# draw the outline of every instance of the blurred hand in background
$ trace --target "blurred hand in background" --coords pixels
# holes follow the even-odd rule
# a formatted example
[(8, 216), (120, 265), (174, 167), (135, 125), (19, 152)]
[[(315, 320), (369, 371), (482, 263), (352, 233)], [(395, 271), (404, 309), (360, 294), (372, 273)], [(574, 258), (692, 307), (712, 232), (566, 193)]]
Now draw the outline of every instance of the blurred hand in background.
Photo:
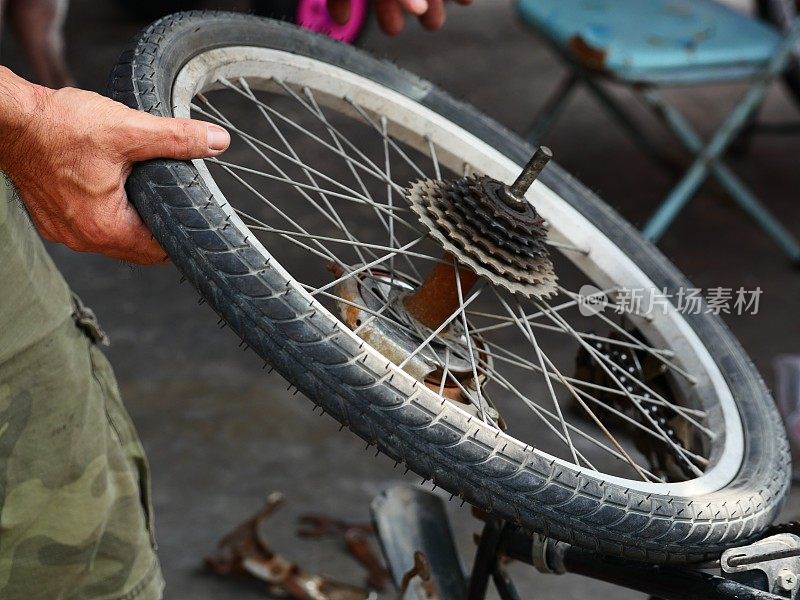
[(39, 82), (46, 87), (57, 88), (73, 85), (74, 81), (68, 70), (64, 57), (64, 46), (63, 27), (68, 7), (68, 0), (0, 0), (0, 26), (9, 23)]
[[(379, 24), (382, 30), (389, 35), (398, 35), (403, 29), (406, 14), (417, 16), (423, 27), (430, 30), (437, 30), (443, 26), (445, 19), (445, 0), (374, 0), (375, 12)], [(346, 23), (350, 17), (351, 0), (327, 0), (328, 9), (334, 21), (340, 24)], [(468, 5), (473, 0), (455, 0), (462, 5)]]

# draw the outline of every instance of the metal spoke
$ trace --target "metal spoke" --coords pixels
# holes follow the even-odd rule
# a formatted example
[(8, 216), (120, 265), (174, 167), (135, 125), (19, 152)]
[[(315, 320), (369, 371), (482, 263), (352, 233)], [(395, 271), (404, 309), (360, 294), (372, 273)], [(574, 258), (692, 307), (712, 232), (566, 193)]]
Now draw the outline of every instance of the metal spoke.
[[(327, 197), (322, 191), (318, 190), (321, 199), (327, 205), (328, 211), (324, 210), (317, 202), (313, 200), (305, 190), (297, 185), (293, 185), (294, 189), (321, 214), (349, 237), (353, 237), (345, 226), (338, 214), (331, 205)], [(250, 140), (244, 139), (245, 143), (284, 178), (290, 179), (286, 172), (280, 167)], [(228, 125), (232, 125), (231, 121), (204, 96), (198, 95), (208, 107)], [(277, 128), (275, 130), (293, 157), (300, 162), (299, 158), (293, 148)], [(317, 186), (317, 182), (306, 168), (302, 169), (313, 186)], [(360, 262), (367, 262), (359, 248), (353, 248)], [(268, 114), (263, 114), (271, 124), (272, 122)]]
[[(549, 428), (564, 441), (561, 432), (545, 419), (542, 418), (540, 413), (544, 414), (554, 421), (557, 421), (557, 416), (546, 408), (540, 405), (523, 394), (512, 384), (499, 373), (493, 369), (489, 369), (484, 366), (483, 370), (492, 380), (498, 383), (502, 388), (516, 396), (526, 404), (544, 422), (549, 425)], [(623, 455), (586, 432), (567, 422), (567, 426), (572, 433), (586, 440), (604, 450), (616, 458), (626, 463), (628, 462)], [(663, 481), (661, 478), (646, 469), (640, 467), (644, 473), (655, 481)]]
[[(325, 204), (329, 212), (327, 214), (320, 208), (317, 209), (330, 220), (351, 240), (355, 240), (355, 238), (346, 226), (339, 214), (332, 205), (328, 197), (323, 193), (319, 192), (320, 198)], [(300, 162), (300, 157), (268, 112), (264, 110), (262, 106), (257, 106), (258, 110), (282, 142), (291, 156)], [(240, 84), (250, 97), (252, 99), (256, 99), (254, 94), (245, 80), (240, 78)], [(311, 184), (317, 186), (317, 182), (313, 175), (307, 168), (303, 167), (302, 170)], [(357, 257), (360, 262), (366, 262), (364, 255), (358, 248), (354, 248)], [(368, 250), (368, 253), (375, 257), (374, 253)], [(280, 174), (286, 176), (285, 172)], [(376, 214), (381, 215), (377, 210)]]
[[(543, 407), (520, 392), (484, 360), (480, 359), (480, 371), (492, 380), (490, 381), (496, 381), (506, 389), (511, 390), (531, 408), (538, 415), (538, 410), (544, 411), (549, 417), (562, 423), (565, 422)], [(587, 439), (589, 439), (613, 454), (618, 458), (624, 459), (623, 455), (615, 453), (603, 444), (596, 441), (590, 436), (578, 428), (566, 422), (567, 427)], [(635, 470), (644, 472), (649, 476), (657, 480), (661, 480), (639, 465), (635, 465)], [(660, 439), (655, 433), (634, 422), (636, 425), (642, 428), (650, 434)], [(546, 372), (547, 377), (559, 379), (554, 373)], [(542, 372), (540, 367), (533, 365), (538, 372)], [(586, 394), (578, 390), (574, 390), (579, 394)], [(486, 347), (491, 345), (484, 341)], [(592, 398), (592, 400), (599, 403), (597, 399)], [(560, 438), (566, 443), (565, 437)], [(496, 354), (492, 358), (499, 358)], [(561, 379), (566, 379), (562, 375)], [(634, 462), (626, 460), (628, 463)], [(621, 413), (618, 414), (626, 416)]]
[[(413, 160), (409, 158), (405, 152), (398, 146), (392, 138), (383, 136), (387, 139), (389, 144), (416, 172), (421, 178), (426, 178), (425, 174)], [(362, 107), (353, 101), (351, 97), (345, 95), (344, 100), (354, 108), (367, 124), (368, 124), (377, 132), (381, 135), (381, 130), (371, 118), (366, 113)]]
[(434, 144), (429, 136), (426, 136), (425, 138), (427, 142), (429, 150), (430, 157), (433, 165), (436, 180), (441, 180), (442, 176), (439, 162), (437, 156)]
[(348, 239), (337, 238), (312, 234), (308, 234), (275, 228), (265, 224), (248, 214), (238, 210), (236, 211), (255, 222), (258, 221), (258, 225), (249, 226), (250, 229), (280, 235), (287, 235), (296, 237), (309, 238), (327, 242), (347, 245), (362, 248), (392, 252), (402, 255), (418, 258), (437, 263), (444, 264), (450, 264), (440, 258), (434, 257), (418, 252), (409, 251), (394, 247), (378, 244), (355, 241)]
[(387, 260), (393, 256), (397, 255), (399, 251), (405, 250), (422, 241), (425, 237), (420, 237), (406, 244), (400, 248), (380, 257), (377, 259), (366, 264), (362, 265), (348, 273), (311, 292), (314, 295), (322, 291), (324, 291), (346, 280), (359, 273), (369, 269)]
[(445, 346), (445, 363), (438, 393), (440, 397), (443, 396), (446, 383), (450, 370), (450, 351), (449, 346)]
[[(493, 359), (502, 361), (530, 371), (541, 373), (541, 368), (523, 357), (501, 346), (489, 343), (485, 339), (481, 342), (489, 348), (495, 349), (487, 352)], [(626, 396), (623, 392), (617, 389), (611, 388), (598, 384), (577, 379), (573, 377), (565, 376), (565, 379), (575, 386), (579, 386), (589, 388), (613, 395)], [(636, 394), (632, 394), (635, 398), (641, 402), (665, 406), (669, 405), (655, 398), (648, 398)], [(682, 407), (683, 410), (700, 418), (704, 418), (706, 413), (698, 410)]]
[[(555, 374), (561, 382), (569, 391), (573, 397), (589, 416), (594, 423), (606, 436), (615, 448), (624, 456), (627, 461), (640, 476), (646, 481), (648, 480), (640, 466), (632, 459), (628, 453), (589, 407), (585, 403), (572, 385), (570, 385), (548, 356), (542, 353), (539, 349), (534, 336), (529, 322), (525, 321), (528, 332), (541, 360), (546, 360), (549, 366), (550, 372)], [(552, 394), (552, 386), (548, 372), (543, 362), (541, 364), (543, 373), (547, 375), (546, 380), (550, 387)], [(517, 303), (518, 310), (524, 315), (522, 307)]]
[[(633, 349), (637, 349), (640, 347), (633, 343), (594, 334), (582, 332), (577, 332), (583, 339), (601, 342), (610, 345)], [(570, 335), (561, 328), (554, 325), (550, 325), (531, 320), (527, 321), (531, 326), (536, 328), (560, 333), (566, 335)], [(658, 353), (667, 356), (675, 356), (672, 351), (661, 349), (652, 349), (653, 353)]]
[[(685, 408), (668, 400), (649, 386), (616, 363), (593, 347), (586, 345), (582, 339), (581, 343), (590, 349), (590, 353), (604, 370), (609, 368), (620, 373), (625, 380), (629, 380), (645, 392), (650, 394), (661, 403), (678, 413), (688, 422), (711, 439), (717, 437), (714, 433), (691, 416)], [(567, 322), (560, 314), (554, 322), (559, 322), (571, 336), (581, 339), (579, 334)], [(619, 385), (626, 396), (634, 397), (631, 390), (614, 376), (611, 378)], [(535, 304), (541, 302), (546, 305), (545, 301), (541, 300)], [(648, 413), (648, 419), (652, 419)]]
[[(583, 339), (602, 342), (611, 345), (634, 349), (640, 348), (636, 344), (585, 332), (577, 332)], [(535, 321), (533, 316), (526, 321), (532, 326), (539, 329), (556, 332), (562, 334), (571, 335), (561, 327)], [(490, 326), (474, 329), (472, 333), (481, 334), (512, 325), (514, 324), (510, 321), (501, 325), (503, 327), (495, 326)], [(672, 351), (664, 349), (651, 349), (654, 353), (658, 353), (667, 356), (675, 356)], [(471, 313), (478, 316), (484, 316), (480, 313)]]
[[(366, 157), (354, 146), (353, 148), (372, 168), (347, 156), (312, 132), (287, 117), (268, 105), (257, 99), (253, 99), (248, 96), (240, 89), (225, 78), (219, 78), (218, 81), (230, 89), (244, 96), (271, 114), (304, 134), (317, 142), (324, 147), (341, 156), (345, 160), (351, 162), (357, 167), (369, 173), (383, 182), (386, 176)], [(279, 85), (313, 115), (319, 118), (309, 106), (292, 90), (281, 81), (272, 79)], [(396, 185), (402, 192), (402, 187), (392, 181), (391, 184)], [(343, 140), (346, 144), (350, 140)]]
[[(528, 323), (524, 311), (521, 306), (517, 303), (522, 319), (517, 319), (513, 311), (497, 292), (493, 289), (496, 296), (508, 313), (514, 319), (517, 326), (533, 347), (543, 373), (547, 374), (547, 369), (545, 368), (543, 355), (533, 332), (528, 326), (527, 328), (521, 323)], [(577, 458), (575, 455), (575, 448), (569, 436), (564, 417), (556, 394), (549, 377), (545, 377), (545, 382), (551, 397), (559, 419), (563, 427), (567, 443), (574, 458), (577, 464)]]
[[(376, 164), (347, 137), (336, 128), (331, 126), (332, 130), (337, 137), (361, 158), (365, 164), (372, 168), (367, 170), (374, 176), (390, 185), (394, 186), (398, 192), (402, 193), (404, 188), (387, 177)], [(275, 80), (282, 88), (318, 119), (322, 121), (324, 119), (296, 94), (296, 92), (280, 80)], [(353, 161), (356, 166), (360, 165), (366, 167), (357, 161)]]
[(411, 353), (400, 363), (399, 367), (403, 368), (420, 350), (426, 346), (444, 330), (454, 319), (458, 317), (461, 312), (478, 297), (483, 288), (483, 286), (479, 283), (479, 287), (474, 291), (466, 301), (460, 302), (460, 307), (455, 311), (441, 324)]
[[(381, 122), (384, 138), (383, 148), (384, 150), (384, 169), (388, 180), (391, 180), (391, 163), (389, 155), (388, 146), (386, 140), (387, 122), (386, 118), (382, 115)], [(390, 220), (388, 231), (390, 246), (396, 246), (397, 242), (394, 231), (394, 223)], [(387, 183), (386, 190), (388, 206), (393, 206), (393, 199), (392, 186)], [(419, 272), (409, 259), (408, 263), (416, 274), (421, 279)], [(394, 273), (394, 263), (392, 258), (390, 270), (393, 283)]]
[[(551, 374), (555, 373), (557, 378), (570, 392), (579, 404), (587, 413), (596, 425), (607, 437), (625, 459), (644, 480), (648, 480), (640, 466), (634, 461), (621, 445), (583, 401), (575, 390), (547, 356), (542, 351), (531, 328), (530, 323), (525, 317), (525, 313), (518, 301), (516, 305), (521, 317), (517, 318), (514, 312), (498, 292), (494, 290), (496, 296), (510, 316), (514, 319), (518, 327), (534, 348), (538, 359), (541, 373), (545, 375), (545, 381), (553, 401), (558, 416), (562, 423), (567, 440), (574, 455), (574, 448), (567, 433), (566, 423), (555, 392), (552, 385)], [(545, 361), (550, 365), (550, 370), (545, 365)]]
[[(565, 441), (564, 434), (555, 427), (545, 416), (550, 417), (553, 421), (557, 418), (549, 411), (534, 402), (531, 402), (530, 408), (540, 419), (542, 423), (556, 435), (560, 440)], [(592, 470), (597, 471), (596, 467), (577, 449), (577, 457), (581, 460), (576, 462), (579, 466), (581, 461)], [(457, 378), (450, 374), (450, 380), (453, 381), (465, 396), (470, 397), (469, 392)], [(587, 433), (583, 435), (588, 439), (590, 438)], [(511, 388), (506, 388), (508, 392)], [(511, 384), (508, 385), (512, 388)]]
[[(690, 417), (681, 406), (671, 403), (644, 383), (624, 370), (618, 365), (603, 355), (600, 355), (602, 360), (616, 370), (620, 371), (625, 378), (633, 381), (640, 387), (677, 412), (681, 413), (684, 418), (709, 436), (713, 436), (712, 432)], [(555, 307), (551, 307), (528, 316), (526, 320), (537, 318), (543, 314), (549, 317), (556, 323), (558, 328), (572, 337), (576, 337), (583, 343), (583, 336), (568, 325), (565, 319), (559, 315), (558, 320), (553, 320), (548, 313), (555, 313), (568, 307), (572, 303), (568, 302)], [(485, 313), (479, 313), (480, 315), (498, 319), (508, 320), (503, 326), (514, 325), (514, 319)], [(476, 329), (475, 333), (482, 333), (494, 329), (500, 328), (500, 324)], [(625, 395), (631, 395), (630, 391), (625, 388)], [(591, 353), (595, 354), (596, 350), (592, 348)], [(578, 302), (577, 299), (570, 302)], [(538, 305), (538, 301), (533, 303)]]
[[(330, 196), (340, 198), (358, 204), (372, 205), (371, 201), (338, 193), (331, 190), (323, 189), (317, 187), (274, 175), (258, 170), (215, 158), (207, 158), (206, 161), (269, 179), (285, 183), (294, 186), (320, 192)], [(397, 207), (391, 209), (382, 205), (374, 205), (380, 210), (385, 212), (400, 211), (405, 210)], [(398, 220), (405, 223), (416, 233), (421, 233), (415, 228), (408, 223), (398, 218)]]
[[(625, 394), (628, 398), (655, 430), (659, 432), (661, 436), (676, 454), (681, 454), (681, 448), (662, 430), (658, 424), (633, 396), (614, 374), (611, 369), (605, 364), (604, 357), (576, 334), (573, 336), (591, 355), (595, 357), (595, 360), (612, 380)], [(561, 321), (562, 325), (569, 329), (575, 333), (566, 321), (556, 313), (548, 314), (556, 322)], [(695, 475), (701, 476), (702, 472), (693, 463), (689, 462), (687, 464)]]
[(477, 370), (475, 362), (475, 357), (473, 353), (471, 337), (468, 322), (466, 318), (461, 277), (458, 263), (454, 256), (452, 263), (456, 277), (456, 286), (462, 323), (464, 330), (464, 336), (467, 342), (467, 349), (472, 370), (475, 385), (475, 389), (478, 397), (478, 402), (483, 421), (486, 422), (485, 407), (481, 389), (480, 381), (477, 374)]
[[(356, 180), (365, 196), (369, 197), (374, 200), (363, 181), (357, 170), (355, 169), (353, 160), (346, 160), (350, 157), (344, 150), (337, 134), (337, 130), (330, 123), (316, 101), (311, 91), (308, 87), (304, 87), (303, 92), (310, 103), (313, 109), (314, 114), (318, 117), (325, 127), (334, 144), (341, 154), (340, 155), (345, 159), (345, 163), (353, 176)], [(386, 178), (391, 181), (390, 176)], [(391, 187), (391, 183), (386, 184)]]
[[(324, 254), (293, 238), (298, 237), (308, 238), (319, 240), (319, 236), (314, 236), (310, 234), (294, 232), (286, 230), (274, 230), (265, 225), (264, 223), (255, 217), (236, 209), (237, 213), (246, 218), (251, 220), (258, 225), (249, 227), (253, 229), (273, 231), (285, 239), (311, 252), (327, 261), (332, 261), (341, 266), (347, 271), (347, 267), (331, 252)], [(323, 293), (323, 295), (354, 306), (368, 312), (373, 312), (365, 307), (358, 305), (338, 296), (328, 293)], [(404, 329), (413, 335), (415, 332), (394, 320), (386, 319), (390, 322), (399, 327)], [(316, 289), (312, 287), (301, 282), (297, 282), (311, 291)], [(372, 290), (366, 288), (374, 297), (379, 299)], [(371, 316), (363, 325), (365, 325), (375, 317)], [(389, 307), (388, 302), (379, 312)], [(401, 250), (395, 249), (390, 250), (401, 253)]]
[[(234, 125), (226, 122), (215, 115), (203, 109), (195, 104), (191, 104), (192, 109), (209, 119), (217, 123), (226, 127), (244, 139), (247, 139), (293, 164), (301, 168), (305, 168), (319, 177), (347, 192), (347, 194), (340, 193), (336, 196), (346, 199), (359, 200), (365, 204), (376, 204), (368, 197), (363, 195), (358, 192), (301, 161), (295, 159), (288, 154), (261, 140), (243, 131)], [(292, 180), (288, 180), (288, 183), (294, 184), (312, 189), (319, 189), (314, 186), (306, 186)], [(333, 191), (323, 190), (326, 194), (334, 195)], [(254, 171), (258, 174), (266, 175), (262, 172)], [(404, 212), (408, 212), (408, 209), (403, 209)], [(385, 206), (380, 207), (385, 210)]]
[(570, 244), (559, 242), (549, 239), (545, 240), (545, 244), (559, 249), (564, 250), (575, 252), (587, 256), (590, 254), (590, 250), (583, 248)]
[[(634, 336), (600, 312), (595, 315), (633, 342), (638, 349), (642, 350), (650, 354), (667, 366), (682, 376), (693, 385), (697, 385), (698, 379), (686, 371), (652, 350), (650, 347), (645, 345)], [(571, 292), (559, 285), (559, 289), (569, 297), (576, 297), (579, 295)]]
[[(562, 374), (557, 377), (552, 373), (544, 373), (540, 367), (520, 357), (516, 360), (502, 356), (490, 350), (486, 352), (495, 360), (508, 363), (529, 370), (544, 374), (551, 379), (555, 378), (572, 392), (576, 393), (584, 399), (588, 400), (607, 411), (624, 420), (644, 433), (648, 434), (661, 443), (665, 443), (664, 438), (624, 413), (582, 390), (577, 389), (576, 385), (586, 385), (593, 388), (599, 388), (606, 392), (623, 395), (620, 391), (575, 379)], [(699, 463), (703, 466), (707, 466), (708, 460), (683, 448), (683, 454)], [(662, 404), (652, 399), (634, 395), (640, 401), (658, 404)], [(495, 346), (484, 341), (485, 347), (499, 351), (506, 352), (503, 348)], [(552, 369), (557, 370), (548, 357), (544, 356)]]
[[(308, 234), (308, 231), (290, 217), (238, 175), (230, 169), (223, 167), (225, 171), (242, 185), (250, 191), (265, 204), (275, 212), (287, 221), (301, 233)], [(326, 259), (339, 263), (340, 259), (319, 241), (312, 240), (315, 244), (323, 253), (323, 255)], [(292, 238), (286, 236), (283, 238), (311, 250), (311, 248)]]
[[(391, 246), (396, 247), (400, 245), (394, 233), (395, 213), (393, 212), (392, 191), (393, 185), (387, 156), (386, 174), (389, 214), (388, 224), (378, 209), (373, 208), (376, 215), (389, 234)], [(313, 113), (321, 120), (342, 156), (348, 156), (339, 139), (342, 135), (327, 119), (309, 88), (304, 87), (303, 92), (313, 108)], [(346, 161), (349, 169), (364, 193), (374, 200), (353, 165), (353, 161)], [(406, 262), (419, 279), (420, 275), (412, 261), (406, 257)], [(391, 277), (394, 278), (394, 258), (391, 258), (389, 268)]]
[[(500, 329), (514, 325), (514, 320), (507, 316), (475, 311), (471, 311), (467, 314), (492, 319), (503, 322), (497, 324), (476, 329), (475, 333), (483, 333), (494, 330)], [(571, 308), (579, 304), (579, 300), (570, 300), (551, 308), (553, 311), (558, 312)], [(531, 320), (545, 316), (545, 312), (541, 310), (537, 312), (526, 315), (525, 320)]]
[[(296, 227), (300, 228), (300, 226), (290, 219), (282, 211), (278, 211), (274, 204), (268, 201), (241, 178), (230, 172), (230, 167), (235, 166), (228, 163), (225, 166), (227, 171), (233, 175), (243, 184), (271, 207), (288, 220)], [(304, 172), (311, 179), (312, 183), (316, 184), (309, 172), (311, 169), (302, 162), (297, 155), (294, 150), (277, 127), (273, 125), (274, 129), (284, 143)], [(341, 219), (327, 200), (320, 187), (321, 194), (332, 211), (337, 216), (334, 221), (345, 234), (352, 238), (352, 235), (343, 223)], [(201, 94), (200, 97), (218, 116), (228, 127), (234, 127), (230, 120), (226, 117), (218, 110), (206, 99)], [(287, 176), (275, 163), (261, 152), (247, 139), (245, 139), (249, 146), (263, 158), (282, 175)], [(323, 215), (328, 216), (308, 195), (304, 194), (305, 198), (320, 211)], [(328, 250), (328, 251), (334, 262), (340, 265), (345, 265), (345, 261), (341, 260)], [(360, 251), (356, 247), (356, 254), (362, 262), (366, 262)], [(295, 181), (292, 186), (296, 187), (305, 185)], [(243, 82), (249, 93), (252, 99), (252, 93), (247, 86), (246, 82)], [(311, 250), (309, 247), (303, 244), (298, 244), (302, 247)], [(263, 115), (272, 123), (268, 115), (262, 112)], [(375, 207), (379, 207), (370, 199), (369, 202)], [(320, 247), (324, 248), (317, 239), (315, 241)], [(327, 176), (328, 180), (336, 182)], [(376, 255), (370, 250), (369, 252), (374, 256)], [(215, 161), (221, 164), (224, 161)], [(292, 241), (297, 244), (297, 240), (290, 240)], [(260, 173), (263, 175), (268, 176), (268, 174)], [(303, 232), (308, 233), (301, 228)], [(315, 237), (308, 235), (313, 239)], [(320, 255), (317, 251), (315, 254)], [(328, 191), (328, 193), (336, 194)]]

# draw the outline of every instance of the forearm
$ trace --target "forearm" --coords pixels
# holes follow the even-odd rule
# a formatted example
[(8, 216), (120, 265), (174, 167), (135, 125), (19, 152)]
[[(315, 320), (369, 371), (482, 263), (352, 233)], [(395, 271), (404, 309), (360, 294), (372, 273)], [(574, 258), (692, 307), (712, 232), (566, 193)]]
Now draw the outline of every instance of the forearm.
[(24, 153), (32, 149), (25, 149), (28, 130), (35, 125), (42, 125), (36, 118), (41, 116), (45, 105), (52, 91), (47, 88), (28, 82), (15, 74), (7, 68), (0, 66), (0, 170), (10, 174), (8, 170), (13, 170), (13, 165), (24, 159)]

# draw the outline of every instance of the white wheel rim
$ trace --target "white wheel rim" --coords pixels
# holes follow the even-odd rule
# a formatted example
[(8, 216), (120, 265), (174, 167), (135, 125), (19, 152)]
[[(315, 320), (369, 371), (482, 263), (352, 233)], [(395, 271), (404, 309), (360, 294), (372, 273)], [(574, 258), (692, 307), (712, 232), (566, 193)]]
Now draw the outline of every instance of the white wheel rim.
[[(479, 165), (484, 173), (503, 181), (513, 181), (521, 166), (447, 119), (403, 95), (375, 82), (325, 62), (273, 49), (238, 46), (210, 50), (195, 57), (182, 68), (173, 86), (173, 112), (176, 117), (190, 117), (192, 100), (198, 93), (222, 88), (221, 79), (233, 81), (241, 77), (255, 90), (276, 91), (275, 80), (312, 89), (323, 106), (342, 107), (345, 97), (370, 113), (386, 116), (389, 135), (413, 148), (422, 149), (429, 139), (435, 145), (438, 159), (441, 164), (455, 171), (463, 163)], [(649, 482), (603, 474), (536, 449), (479, 421), (472, 423), (472, 427), (485, 427), (492, 435), (521, 452), (532, 452), (576, 471), (641, 492), (678, 496), (695, 496), (721, 490), (734, 478), (744, 459), (744, 441), (742, 425), (730, 390), (709, 352), (683, 317), (670, 305), (666, 314), (650, 321), (635, 316), (630, 319), (648, 339), (674, 351), (682, 367), (698, 380), (695, 394), (716, 397), (722, 420), (722, 449), (717, 451), (718, 459), (704, 474), (691, 480), (673, 483)], [(591, 250), (588, 255), (572, 253), (567, 257), (601, 289), (616, 287), (652, 290), (657, 286), (639, 267), (580, 213), (538, 180), (526, 195), (550, 225), (550, 240)], [(447, 413), (452, 421), (461, 421), (470, 416), (450, 401), (443, 406), (439, 396), (426, 389), (413, 399), (419, 406), (426, 405)], [(228, 202), (221, 202), (231, 225), (249, 236), (250, 243), (267, 257), (272, 256)], [(203, 160), (195, 160), (194, 164), (206, 184), (218, 200), (225, 198)], [(341, 327), (342, 334), (360, 339), (333, 314), (300, 286), (298, 290)], [(295, 277), (275, 261), (271, 264), (289, 280)], [(414, 381), (405, 371), (391, 365), (394, 375)], [(378, 351), (369, 348), (376, 358), (383, 357)]]

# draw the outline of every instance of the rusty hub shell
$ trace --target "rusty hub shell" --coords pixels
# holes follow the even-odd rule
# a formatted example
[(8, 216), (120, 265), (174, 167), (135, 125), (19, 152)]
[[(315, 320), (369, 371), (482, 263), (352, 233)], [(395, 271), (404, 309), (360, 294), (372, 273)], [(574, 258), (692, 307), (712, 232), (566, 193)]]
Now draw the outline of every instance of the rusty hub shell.
[[(477, 364), (486, 363), (491, 367), (491, 357), (483, 350), (484, 346), (479, 337), (471, 336), (469, 345), (462, 324), (456, 319), (420, 352), (414, 352), (434, 330), (418, 320), (406, 307), (406, 300), (412, 296), (413, 286), (397, 277), (391, 278), (389, 274), (372, 273), (358, 278), (351, 278), (337, 285), (335, 294), (344, 300), (339, 303), (339, 310), (343, 321), (371, 346), (438, 394), (441, 389), (443, 395), (478, 412), (476, 389), (486, 384), (486, 374), (478, 373), (479, 382), (475, 382), (469, 355), (471, 349)], [(496, 409), (485, 405), (484, 410), (490, 418), (497, 419)], [(441, 386), (445, 364), (447, 364), (448, 379)], [(380, 310), (381, 318), (373, 316)], [(388, 303), (390, 307), (381, 310)]]

